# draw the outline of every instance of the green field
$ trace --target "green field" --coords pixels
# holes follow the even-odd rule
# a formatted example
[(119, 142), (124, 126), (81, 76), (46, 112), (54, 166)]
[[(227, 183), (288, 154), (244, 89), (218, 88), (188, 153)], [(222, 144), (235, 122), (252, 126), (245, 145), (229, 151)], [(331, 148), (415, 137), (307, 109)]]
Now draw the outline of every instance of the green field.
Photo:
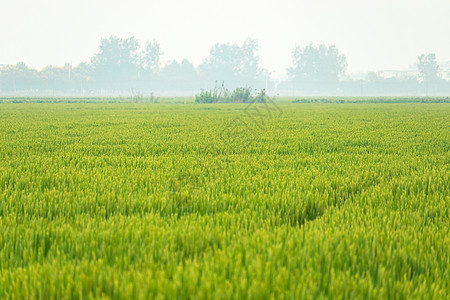
[(87, 299), (92, 298), (131, 299), (152, 298), (235, 299), (349, 299), (449, 299), (450, 292), (450, 104), (443, 103), (280, 103), (276, 106), (260, 104), (160, 104), (106, 103), (92, 101), (87, 103), (0, 103), (0, 299)]

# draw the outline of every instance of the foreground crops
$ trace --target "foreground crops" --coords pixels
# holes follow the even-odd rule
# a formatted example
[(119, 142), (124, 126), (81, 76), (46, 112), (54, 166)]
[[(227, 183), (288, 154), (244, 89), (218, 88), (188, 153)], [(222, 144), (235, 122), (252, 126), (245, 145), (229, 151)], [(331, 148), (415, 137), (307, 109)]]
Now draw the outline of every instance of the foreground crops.
[(0, 298), (177, 298), (446, 298), (450, 296), (450, 223), (449, 219), (450, 183), (450, 106), (446, 104), (279, 104), (283, 114), (265, 118), (261, 127), (240, 123), (245, 105), (164, 105), (92, 104), (0, 104)]

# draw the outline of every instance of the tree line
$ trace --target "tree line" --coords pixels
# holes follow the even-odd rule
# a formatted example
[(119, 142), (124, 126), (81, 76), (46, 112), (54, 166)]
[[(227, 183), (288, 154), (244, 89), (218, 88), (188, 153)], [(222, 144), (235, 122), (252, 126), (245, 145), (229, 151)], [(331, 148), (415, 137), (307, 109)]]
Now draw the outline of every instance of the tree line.
[(155, 41), (148, 41), (142, 45), (135, 37), (123, 38), (112, 36), (101, 40), (98, 52), (88, 61), (75, 66), (67, 64), (61, 67), (55, 66), (48, 66), (39, 71), (29, 67), (22, 62), (12, 65), (3, 66), (0, 70), (0, 92), (7, 93), (22, 91), (30, 93), (45, 93), (54, 92), (80, 94), (105, 94), (166, 92), (193, 93), (201, 89), (212, 89), (222, 84), (231, 89), (242, 87), (251, 87), (255, 89), (265, 89), (286, 94), (346, 94), (377, 94), (388, 93), (393, 94), (450, 92), (450, 83), (438, 76), (438, 66), (435, 54), (419, 55), (417, 63), (419, 76), (411, 75), (400, 78), (386, 78), (375, 73), (369, 73), (364, 80), (355, 80), (348, 77), (346, 57), (333, 45), (315, 45), (297, 46), (292, 55), (292, 66), (287, 69), (287, 79), (282, 82), (276, 82), (270, 78), (270, 73), (259, 65), (259, 57), (257, 53), (260, 46), (255, 39), (247, 39), (241, 44), (217, 43), (210, 49), (209, 57), (196, 67), (187, 59), (170, 61), (161, 65), (161, 46)]

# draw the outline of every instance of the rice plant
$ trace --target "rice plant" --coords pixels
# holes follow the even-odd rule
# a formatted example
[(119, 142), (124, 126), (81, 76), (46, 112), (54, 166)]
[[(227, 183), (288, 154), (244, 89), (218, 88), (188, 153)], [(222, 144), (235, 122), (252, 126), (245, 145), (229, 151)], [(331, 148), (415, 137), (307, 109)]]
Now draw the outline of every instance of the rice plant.
[(280, 103), (282, 114), (266, 119), (257, 136), (244, 124), (235, 124), (242, 133), (231, 143), (221, 133), (224, 127), (242, 114), (247, 104), (145, 104), (93, 103), (0, 103), (0, 299), (86, 299), (90, 298), (121, 299), (315, 299), (319, 298), (400, 299), (444, 299), (450, 296), (450, 228), (449, 214), (450, 192), (450, 106), (445, 103), (384, 104), (376, 103)]

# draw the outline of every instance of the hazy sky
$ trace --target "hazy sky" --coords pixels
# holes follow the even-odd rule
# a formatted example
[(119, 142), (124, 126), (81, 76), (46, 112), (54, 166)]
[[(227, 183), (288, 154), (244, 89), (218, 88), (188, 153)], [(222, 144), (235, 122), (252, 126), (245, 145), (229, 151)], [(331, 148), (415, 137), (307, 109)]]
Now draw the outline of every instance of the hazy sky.
[(196, 65), (208, 56), (211, 46), (216, 42), (242, 43), (248, 36), (257, 39), (261, 46), (259, 53), (262, 66), (280, 76), (291, 63), (291, 54), (296, 45), (315, 43), (335, 44), (347, 58), (350, 72), (387, 69), (404, 69), (416, 61), (419, 54), (435, 52), (439, 61), (450, 61), (450, 0), (311, 0), (307, 1), (279, 0), (275, 1), (261, 0), (256, 1), (234, 0), (221, 1), (215, 0), (197, 0), (185, 1), (163, 0), (158, 1), (126, 0), (0, 0), (0, 64), (11, 64), (22, 60), (28, 65), (39, 68), (48, 65), (62, 65), (67, 62), (73, 64), (88, 60), (98, 49), (100, 39), (112, 35), (123, 37), (136, 36), (142, 43), (154, 39), (159, 42), (164, 52), (163, 61), (187, 58)]

